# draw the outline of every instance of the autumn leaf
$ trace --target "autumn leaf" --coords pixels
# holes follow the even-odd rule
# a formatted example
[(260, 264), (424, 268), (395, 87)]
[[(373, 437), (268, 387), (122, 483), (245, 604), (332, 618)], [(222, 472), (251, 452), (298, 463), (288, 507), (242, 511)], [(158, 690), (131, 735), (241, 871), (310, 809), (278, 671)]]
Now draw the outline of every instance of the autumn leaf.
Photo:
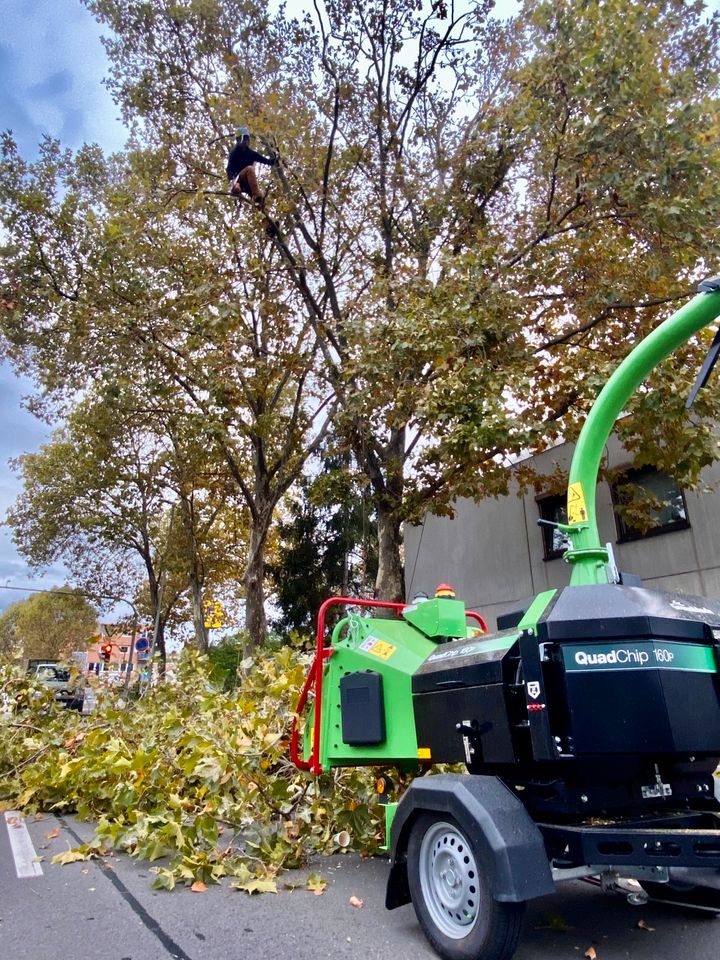
[(257, 879), (241, 883), (235, 883), (231, 885), (236, 889), (241, 890), (249, 894), (277, 893), (277, 885), (275, 880), (271, 879)]
[(644, 919), (638, 920), (637, 927), (649, 932), (654, 932), (655, 928), (648, 925)]
[(593, 946), (589, 946), (586, 950), (584, 954), (586, 960), (597, 960), (597, 953)]
[(362, 908), (364, 904), (363, 900), (354, 895), (349, 898), (350, 905), (356, 908)]
[(208, 888), (206, 884), (199, 880), (196, 880), (190, 887), (191, 891), (195, 893), (202, 893), (206, 892)]
[(52, 857), (51, 863), (55, 864), (64, 865), (71, 863), (88, 859), (88, 854), (78, 850), (68, 850), (57, 854)]
[(44, 833), (45, 838), (49, 840), (54, 839), (60, 836), (60, 831), (57, 827), (49, 831)]
[(306, 885), (307, 889), (312, 892), (317, 896), (322, 895), (327, 887), (327, 881), (322, 878), (321, 876), (316, 873), (311, 873), (308, 877)]

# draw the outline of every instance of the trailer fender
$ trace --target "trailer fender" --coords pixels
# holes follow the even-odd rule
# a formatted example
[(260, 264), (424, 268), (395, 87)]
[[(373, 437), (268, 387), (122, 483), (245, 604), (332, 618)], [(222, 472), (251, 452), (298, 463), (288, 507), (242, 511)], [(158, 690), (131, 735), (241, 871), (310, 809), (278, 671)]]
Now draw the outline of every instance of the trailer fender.
[(494, 898), (502, 902), (520, 902), (553, 893), (555, 889), (542, 835), (520, 801), (498, 778), (492, 776), (443, 774), (418, 778), (413, 781), (401, 800), (394, 817), (391, 833), (392, 859), (386, 894), (386, 908), (393, 909), (411, 901), (407, 873), (407, 854), (408, 842), (414, 820), (423, 813), (449, 814), (476, 845), (488, 877)]

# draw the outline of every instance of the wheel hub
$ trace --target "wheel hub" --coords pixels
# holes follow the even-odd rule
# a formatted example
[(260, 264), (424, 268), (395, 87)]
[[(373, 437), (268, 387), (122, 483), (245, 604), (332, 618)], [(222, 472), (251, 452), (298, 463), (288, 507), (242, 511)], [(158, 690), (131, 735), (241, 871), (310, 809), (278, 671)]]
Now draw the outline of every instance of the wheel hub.
[(439, 822), (433, 825), (426, 833), (421, 844), (420, 861), (420, 880), (426, 904), (436, 925), (449, 937), (460, 939), (468, 935), (477, 918), (478, 891), (477, 886), (477, 867), (474, 855), (467, 840), (453, 824)]

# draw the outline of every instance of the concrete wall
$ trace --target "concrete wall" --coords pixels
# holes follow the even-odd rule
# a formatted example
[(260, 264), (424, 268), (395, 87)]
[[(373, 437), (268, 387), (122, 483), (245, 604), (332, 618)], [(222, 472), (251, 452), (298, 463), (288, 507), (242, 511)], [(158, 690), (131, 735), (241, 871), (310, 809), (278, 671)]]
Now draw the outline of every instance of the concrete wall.
[[(497, 616), (518, 608), (522, 601), (544, 590), (568, 584), (571, 570), (562, 559), (544, 560), (542, 530), (536, 525), (540, 512), (534, 491), (521, 497), (515, 496), (480, 501), (458, 500), (454, 520), (428, 515), (421, 527), (405, 527), (406, 588), (409, 601), (419, 589), (432, 596), (439, 581), (449, 581), (469, 609), (481, 611), (491, 629), (495, 629)], [(690, 527), (619, 545), (610, 490), (606, 483), (598, 484), (596, 508), (601, 542), (612, 542), (618, 567), (624, 571), (639, 574), (647, 586), (701, 596), (720, 597), (720, 463), (702, 471), (703, 486), (711, 492), (685, 492)], [(557, 465), (567, 471), (574, 448), (564, 445), (539, 455), (534, 462), (542, 473), (551, 473)], [(630, 458), (613, 437), (605, 453), (610, 468), (630, 466)]]

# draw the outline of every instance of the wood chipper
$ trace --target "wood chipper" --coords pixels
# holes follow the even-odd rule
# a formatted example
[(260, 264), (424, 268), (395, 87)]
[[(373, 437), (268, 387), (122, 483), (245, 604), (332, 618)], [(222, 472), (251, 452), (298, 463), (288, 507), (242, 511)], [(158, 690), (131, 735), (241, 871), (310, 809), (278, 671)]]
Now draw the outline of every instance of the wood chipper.
[[(290, 743), (295, 764), (316, 774), (341, 766), (378, 765), (430, 773), (434, 764), (464, 764), (468, 773), (416, 776), (398, 802), (385, 807), (391, 860), (385, 905), (391, 909), (412, 901), (421, 927), (438, 954), (448, 960), (508, 960), (516, 950), (526, 901), (552, 892), (560, 880), (593, 877), (643, 903), (648, 894), (720, 910), (720, 805), (715, 795), (713, 772), (720, 758), (720, 601), (643, 588), (638, 577), (618, 572), (609, 546), (600, 543), (595, 513), (595, 491), (602, 453), (613, 426), (630, 396), (658, 363), (720, 315), (720, 279), (703, 281), (695, 298), (658, 327), (631, 352), (603, 388), (579, 436), (569, 475), (565, 532), (571, 544), (564, 558), (573, 568), (569, 587), (543, 592), (515, 616), (515, 626), (488, 634), (482, 619), (446, 590), (432, 599), (405, 605), (334, 598), (320, 612), (316, 656), (298, 705)], [(355, 605), (326, 638), (325, 617), (329, 605)], [(703, 386), (720, 349), (717, 336), (695, 386)]]

